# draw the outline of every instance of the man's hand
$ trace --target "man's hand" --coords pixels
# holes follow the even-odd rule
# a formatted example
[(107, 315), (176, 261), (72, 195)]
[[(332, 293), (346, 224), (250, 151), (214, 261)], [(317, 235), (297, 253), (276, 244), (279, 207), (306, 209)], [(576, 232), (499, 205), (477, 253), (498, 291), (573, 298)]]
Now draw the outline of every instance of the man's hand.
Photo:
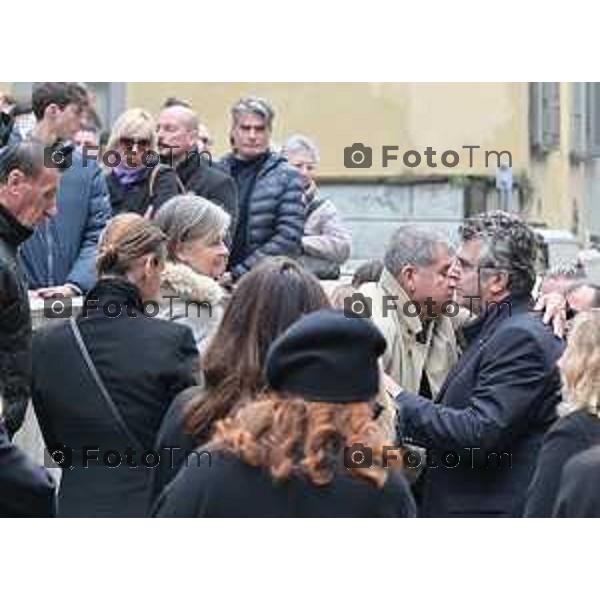
[(543, 320), (544, 324), (552, 324), (554, 335), (563, 340), (567, 330), (567, 317), (566, 313), (567, 307), (567, 303), (565, 297), (561, 294), (557, 292), (552, 292), (539, 297), (536, 303), (534, 310), (539, 311), (544, 311)]
[(41, 288), (34, 291), (36, 296), (42, 298), (47, 298), (59, 296), (70, 297), (74, 297), (80, 295), (76, 288), (70, 285), (66, 284), (67, 285), (44, 288)]

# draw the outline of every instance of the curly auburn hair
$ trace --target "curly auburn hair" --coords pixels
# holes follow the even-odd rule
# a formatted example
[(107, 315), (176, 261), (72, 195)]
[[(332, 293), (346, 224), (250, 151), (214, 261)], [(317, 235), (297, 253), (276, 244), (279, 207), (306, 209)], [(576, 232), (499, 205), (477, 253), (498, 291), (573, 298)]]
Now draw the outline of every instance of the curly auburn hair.
[[(241, 407), (232, 415), (216, 423), (214, 436), (209, 444), (211, 448), (229, 451), (251, 466), (267, 468), (274, 480), (284, 481), (293, 476), (306, 477), (313, 485), (322, 486), (329, 484), (336, 475), (344, 471), (344, 449), (358, 443), (370, 448), (373, 454), (373, 466), (369, 468), (348, 468), (351, 474), (365, 479), (377, 487), (382, 488), (387, 478), (386, 459), (390, 466), (400, 466), (402, 457), (401, 450), (387, 439), (379, 423), (374, 419), (372, 402), (355, 402), (344, 404), (337, 404), (309, 401), (297, 396), (286, 396), (268, 392), (253, 403)], [(393, 451), (384, 450), (384, 446)]]

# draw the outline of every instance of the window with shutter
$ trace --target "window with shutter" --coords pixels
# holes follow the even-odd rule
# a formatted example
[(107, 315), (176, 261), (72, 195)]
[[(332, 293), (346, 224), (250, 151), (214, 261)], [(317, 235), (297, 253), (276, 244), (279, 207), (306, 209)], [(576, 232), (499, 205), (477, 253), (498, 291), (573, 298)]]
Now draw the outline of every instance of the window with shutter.
[(588, 125), (589, 145), (589, 156), (593, 158), (600, 158), (600, 83), (592, 82), (587, 84), (587, 99), (589, 108), (587, 121)]
[(560, 83), (550, 82), (532, 82), (530, 86), (530, 138), (532, 150), (540, 154), (544, 154), (560, 146)]

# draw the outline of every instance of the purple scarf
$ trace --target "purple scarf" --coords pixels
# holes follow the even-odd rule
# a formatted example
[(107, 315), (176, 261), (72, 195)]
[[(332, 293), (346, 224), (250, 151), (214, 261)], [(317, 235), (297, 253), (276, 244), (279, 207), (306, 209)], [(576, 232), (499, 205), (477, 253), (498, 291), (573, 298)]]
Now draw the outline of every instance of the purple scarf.
[(122, 186), (130, 186), (142, 180), (146, 175), (147, 167), (143, 165), (133, 168), (128, 167), (123, 163), (121, 163), (113, 169), (112, 172)]

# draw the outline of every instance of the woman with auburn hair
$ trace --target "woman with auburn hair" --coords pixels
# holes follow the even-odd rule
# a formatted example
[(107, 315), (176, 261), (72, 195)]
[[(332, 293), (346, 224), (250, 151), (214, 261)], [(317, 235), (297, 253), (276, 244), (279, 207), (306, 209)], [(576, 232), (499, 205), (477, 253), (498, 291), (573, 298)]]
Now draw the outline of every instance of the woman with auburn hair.
[[(264, 370), (265, 358), (270, 345), (283, 331), (304, 314), (330, 306), (328, 299), (317, 278), (290, 258), (278, 257), (265, 259), (239, 281), (230, 299), (217, 329), (201, 358), (203, 385), (190, 388), (177, 397), (166, 415), (157, 438), (156, 449), (164, 458), (153, 472), (153, 494), (155, 498), (174, 476), (185, 461), (185, 451), (191, 451), (209, 439), (214, 423), (245, 403), (255, 398), (265, 387)], [(169, 447), (182, 448), (171, 454), (164, 452)]]
[(133, 108), (123, 113), (114, 124), (103, 156), (107, 173), (107, 183), (113, 214), (125, 212), (134, 212), (141, 215), (152, 216), (167, 200), (181, 192), (183, 188), (175, 172), (170, 166), (161, 164), (159, 160), (157, 136), (157, 125), (151, 114), (143, 109)]
[(199, 356), (189, 327), (150, 317), (157, 312), (162, 272), (166, 255), (165, 236), (155, 224), (136, 214), (125, 213), (111, 220), (101, 236), (97, 256), (98, 281), (86, 297), (82, 311), (78, 317), (36, 331), (33, 343), (33, 403), (46, 446), (63, 471), (59, 495), (59, 516), (80, 517), (129, 517), (146, 516), (148, 509), (148, 479), (153, 465), (147, 454), (152, 452), (156, 435), (168, 406), (178, 393), (194, 384)]
[(592, 309), (578, 314), (573, 321), (566, 348), (558, 363), (563, 383), (563, 402), (559, 407), (559, 412), (563, 415), (546, 435), (539, 456), (536, 471), (529, 489), (525, 517), (551, 517), (559, 490), (563, 468), (569, 459), (595, 445), (600, 443), (600, 309)]
[(214, 436), (203, 449), (210, 452), (211, 465), (190, 463), (184, 467), (158, 500), (153, 514), (161, 517), (415, 517), (415, 504), (400, 469), (401, 453), (384, 435), (376, 419), (377, 405), (375, 401), (380, 385), (378, 360), (385, 348), (385, 339), (369, 320), (346, 318), (341, 311), (326, 309), (304, 316), (277, 339), (268, 353), (265, 371), (268, 390), (260, 399), (217, 423)]

